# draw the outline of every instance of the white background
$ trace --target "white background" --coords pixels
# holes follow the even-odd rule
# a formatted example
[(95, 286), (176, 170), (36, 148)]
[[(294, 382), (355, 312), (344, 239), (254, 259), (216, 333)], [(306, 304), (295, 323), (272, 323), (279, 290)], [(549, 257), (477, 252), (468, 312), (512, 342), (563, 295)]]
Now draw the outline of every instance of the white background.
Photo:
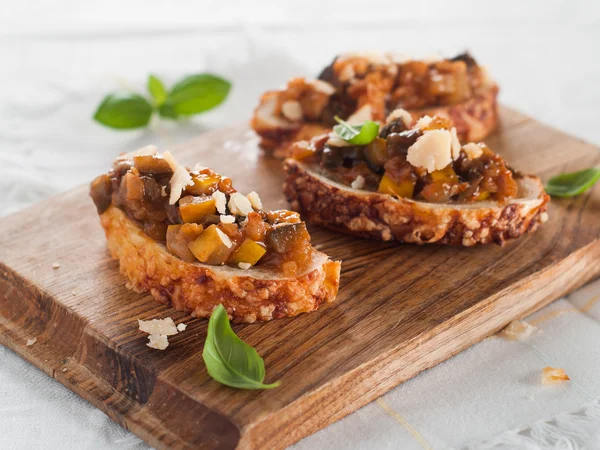
[[(450, 55), (469, 48), (501, 85), (501, 101), (571, 134), (600, 145), (600, 1), (410, 1), (236, 1), (80, 0), (30, 1), (0, 0), (0, 215), (5, 215), (34, 202), (84, 182), (103, 171), (116, 154), (150, 142), (168, 146), (212, 128), (247, 120), (261, 91), (282, 85), (290, 76), (315, 74), (339, 52), (365, 49), (394, 50), (424, 57), (439, 52)], [(521, 427), (534, 427), (558, 414), (587, 408), (589, 418), (590, 401), (600, 396), (597, 344), (600, 332), (598, 307), (585, 308), (600, 289), (597, 282), (568, 301), (558, 302), (549, 308), (565, 311), (539, 323), (548, 327), (529, 344), (508, 343), (494, 337), (407, 383), (373, 404), (298, 445), (302, 448), (446, 448), (481, 444)], [(0, 448), (132, 448), (144, 445), (101, 414), (0, 346)], [(153, 71), (170, 83), (185, 74), (211, 70), (232, 79), (235, 86), (226, 105), (180, 126), (158, 121), (145, 131), (117, 132), (98, 126), (90, 118), (105, 93), (123, 87), (143, 92), (146, 76)], [(560, 391), (540, 391), (534, 372), (549, 361), (564, 366), (581, 377)], [(599, 437), (579, 430), (574, 444), (600, 448)], [(544, 432), (530, 445), (543, 446)]]

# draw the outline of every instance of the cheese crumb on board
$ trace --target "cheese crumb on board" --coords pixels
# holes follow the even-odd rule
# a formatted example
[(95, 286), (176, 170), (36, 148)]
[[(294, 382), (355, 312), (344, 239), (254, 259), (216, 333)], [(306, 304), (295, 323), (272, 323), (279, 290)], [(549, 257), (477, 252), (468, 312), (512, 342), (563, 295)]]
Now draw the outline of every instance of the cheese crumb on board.
[(27, 339), (27, 344), (26, 344), (28, 347), (33, 345), (37, 342), (37, 338)]
[(180, 332), (185, 331), (185, 330), (187, 327), (188, 326), (184, 323), (179, 323), (177, 326), (177, 330)]
[(61, 266), (58, 262), (54, 262), (52, 265), (52, 269), (56, 270), (60, 268)]
[(522, 341), (526, 339), (532, 335), (537, 329), (536, 327), (524, 321), (514, 320), (505, 328), (500, 332), (503, 336), (511, 340), (515, 340)]
[(159, 350), (165, 350), (168, 346), (169, 344), (168, 339), (166, 335), (158, 334), (150, 334), (148, 337), (149, 341), (147, 344), (148, 347), (153, 348)]
[(415, 167), (423, 167), (430, 173), (436, 170), (440, 170), (446, 167), (452, 162), (451, 145), (451, 133), (446, 130), (431, 130), (424, 133), (413, 145), (409, 147), (407, 155), (407, 161)]
[(177, 329), (171, 317), (168, 317), (164, 319), (153, 319), (148, 321), (138, 320), (139, 330), (149, 334), (170, 336), (178, 333)]
[(562, 368), (556, 368), (548, 366), (542, 370), (542, 384), (547, 385), (557, 384), (571, 380), (566, 374)]

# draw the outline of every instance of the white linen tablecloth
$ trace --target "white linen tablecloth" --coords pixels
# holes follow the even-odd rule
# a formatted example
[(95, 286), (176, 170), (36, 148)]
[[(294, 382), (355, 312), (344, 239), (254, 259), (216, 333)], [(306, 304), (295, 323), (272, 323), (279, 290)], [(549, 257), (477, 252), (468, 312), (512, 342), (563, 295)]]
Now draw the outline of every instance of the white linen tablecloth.
[[(341, 50), (390, 49), (424, 56), (439, 51), (449, 54), (468, 48), (488, 67), (502, 87), (501, 100), (556, 127), (600, 144), (600, 97), (598, 47), (600, 40), (600, 3), (596, 1), (506, 1), (499, 4), (463, 0), (400, 3), (377, 0), (359, 6), (340, 1), (248, 2), (225, 0), (217, 2), (116, 1), (92, 2), (60, 0), (52, 2), (3, 2), (0, 17), (0, 216), (87, 181), (106, 169), (116, 154), (153, 142), (165, 148), (208, 130), (247, 119), (260, 93), (298, 75), (313, 75)], [(448, 449), (453, 448), (600, 449), (600, 280), (536, 313), (529, 319), (539, 330), (523, 343), (493, 336), (405, 383), (355, 413), (294, 445), (294, 449)], [(140, 449), (148, 446), (99, 411), (9, 351), (0, 346), (0, 449)], [(90, 120), (95, 108), (105, 93), (122, 87), (143, 91), (148, 73), (157, 73), (169, 83), (186, 74), (210, 70), (232, 79), (234, 87), (225, 106), (183, 124), (155, 121), (147, 131), (117, 132), (102, 127)], [(561, 386), (543, 386), (540, 382), (541, 368), (550, 365), (564, 368), (573, 381)]]

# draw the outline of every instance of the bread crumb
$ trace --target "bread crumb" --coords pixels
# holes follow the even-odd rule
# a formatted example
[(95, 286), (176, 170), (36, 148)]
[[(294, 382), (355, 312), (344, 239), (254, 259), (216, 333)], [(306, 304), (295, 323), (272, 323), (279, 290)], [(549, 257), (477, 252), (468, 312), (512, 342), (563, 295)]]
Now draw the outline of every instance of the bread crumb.
[(52, 269), (56, 270), (60, 268), (61, 266), (58, 262), (54, 262), (52, 265)]
[(187, 327), (188, 326), (184, 323), (179, 323), (177, 326), (177, 330), (180, 332), (185, 331), (185, 330)]
[(71, 295), (75, 296), (78, 294), (74, 291), (71, 291)]
[(365, 179), (363, 176), (359, 175), (358, 175), (355, 180), (351, 183), (351, 187), (355, 189), (361, 189), (364, 187), (365, 183)]
[(569, 381), (570, 379), (566, 374), (562, 368), (556, 368), (548, 366), (542, 370), (542, 384), (547, 385), (558, 384), (564, 381)]
[(168, 317), (164, 319), (153, 319), (148, 321), (138, 320), (139, 330), (152, 335), (163, 335), (167, 336), (174, 335), (178, 333), (177, 329), (171, 317)]
[(33, 345), (37, 342), (37, 338), (33, 337), (35, 338), (29, 339), (27, 341), (27, 345), (28, 347)]
[(249, 263), (240, 262), (239, 264), (238, 262), (238, 267), (243, 270), (246, 270), (250, 268), (251, 266), (251, 264)]
[(537, 329), (536, 327), (532, 325), (527, 322), (518, 320), (514, 320), (506, 327), (501, 331), (502, 335), (508, 339), (522, 341), (526, 339), (532, 335)]
[(153, 348), (159, 350), (165, 350), (168, 346), (169, 344), (168, 339), (166, 335), (158, 334), (150, 334), (148, 337), (149, 341), (147, 344), (148, 347)]

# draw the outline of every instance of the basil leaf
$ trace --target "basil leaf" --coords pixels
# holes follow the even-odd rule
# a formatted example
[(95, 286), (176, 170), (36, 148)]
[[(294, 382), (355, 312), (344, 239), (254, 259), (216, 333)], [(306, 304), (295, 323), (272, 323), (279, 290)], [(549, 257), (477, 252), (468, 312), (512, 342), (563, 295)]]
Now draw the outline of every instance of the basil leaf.
[(571, 173), (565, 173), (551, 178), (548, 182), (545, 187), (546, 192), (552, 196), (559, 197), (571, 197), (579, 195), (583, 193), (593, 186), (600, 178), (600, 167), (593, 167), (590, 168)]
[(180, 115), (191, 115), (200, 113), (206, 111), (215, 107), (224, 101), (228, 94), (231, 87), (231, 83), (217, 76), (209, 74), (199, 74), (186, 77), (175, 85), (169, 93), (165, 102), (159, 110), (160, 116), (174, 118)]
[(149, 92), (155, 100), (157, 106), (161, 106), (167, 98), (167, 92), (165, 87), (161, 80), (156, 77), (156, 76), (151, 74), (148, 79), (147, 86)]
[(352, 125), (336, 116), (335, 115), (335, 120), (339, 123), (332, 128), (338, 136), (350, 143), (356, 145), (365, 145), (370, 143), (377, 137), (379, 130), (379, 126), (377, 123), (367, 120), (361, 125)]
[(131, 93), (114, 93), (106, 96), (98, 108), (93, 117), (98, 122), (108, 127), (120, 129), (130, 129), (139, 128), (147, 125), (152, 114), (152, 107), (148, 101), (143, 97), (137, 94)]
[(244, 342), (234, 333), (230, 325), (226, 310), (220, 304), (213, 312), (209, 321), (207, 336), (202, 355), (208, 372), (211, 377), (220, 383), (231, 387), (245, 389), (268, 389), (278, 387), (280, 382), (269, 384), (263, 384), (265, 373), (264, 362), (255, 349)]

